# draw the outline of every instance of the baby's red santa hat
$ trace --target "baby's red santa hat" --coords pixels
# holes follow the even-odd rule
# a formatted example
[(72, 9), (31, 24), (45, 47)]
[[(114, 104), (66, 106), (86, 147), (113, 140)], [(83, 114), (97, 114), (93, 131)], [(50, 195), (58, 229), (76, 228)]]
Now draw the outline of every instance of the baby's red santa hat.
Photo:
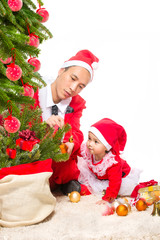
[(91, 81), (93, 78), (93, 70), (97, 68), (99, 60), (93, 53), (88, 50), (82, 50), (78, 52), (77, 53), (77, 54), (69, 59), (70, 60), (65, 61), (63, 65), (62, 64), (62, 68), (64, 68), (72, 66), (80, 66), (85, 68), (90, 72), (91, 76)]
[(105, 118), (101, 120), (92, 125), (89, 130), (91, 132), (102, 142), (109, 152), (110, 148), (114, 154), (118, 155), (120, 151), (123, 151), (127, 140), (127, 135), (125, 130), (123, 127), (112, 120), (107, 118)]

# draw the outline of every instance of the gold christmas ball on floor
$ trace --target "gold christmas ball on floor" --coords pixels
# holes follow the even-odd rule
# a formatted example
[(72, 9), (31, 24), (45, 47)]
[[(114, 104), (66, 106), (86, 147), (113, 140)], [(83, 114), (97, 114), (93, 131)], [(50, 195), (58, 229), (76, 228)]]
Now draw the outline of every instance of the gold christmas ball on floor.
[(126, 205), (122, 204), (120, 204), (116, 209), (116, 211), (117, 215), (122, 216), (126, 216), (128, 213), (128, 209)]
[(142, 199), (139, 199), (136, 203), (136, 207), (138, 211), (142, 211), (146, 210), (147, 206), (148, 208), (146, 201)]
[(76, 191), (74, 191), (68, 194), (70, 201), (76, 203), (80, 201), (80, 197), (81, 197), (80, 193)]
[(117, 207), (121, 204), (118, 200), (115, 200), (115, 201), (111, 203), (111, 206), (114, 211), (115, 211)]

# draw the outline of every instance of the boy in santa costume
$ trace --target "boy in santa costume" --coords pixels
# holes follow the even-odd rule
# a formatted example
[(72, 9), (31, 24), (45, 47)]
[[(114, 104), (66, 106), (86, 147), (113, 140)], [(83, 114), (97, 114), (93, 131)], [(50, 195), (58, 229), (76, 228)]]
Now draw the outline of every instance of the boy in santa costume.
[[(69, 123), (71, 125), (71, 129), (65, 136), (63, 140), (66, 144), (68, 148), (67, 152), (70, 156), (68, 161), (64, 162), (57, 163), (53, 161), (52, 166), (53, 174), (50, 180), (51, 188), (52, 190), (55, 184), (61, 184), (62, 193), (67, 194), (72, 191), (75, 190), (80, 192), (81, 187), (78, 181), (79, 171), (77, 167), (77, 155), (79, 151), (80, 146), (83, 140), (83, 135), (80, 129), (80, 118), (81, 118), (83, 109), (85, 109), (85, 100), (78, 94), (92, 81), (93, 77), (93, 65), (96, 65), (100, 60), (91, 52), (87, 50), (80, 50), (76, 55), (65, 61), (58, 73), (57, 78), (50, 84), (36, 92), (35, 97), (35, 106), (40, 106), (42, 110), (42, 119), (47, 122), (50, 127), (54, 127), (58, 124), (58, 127), (62, 127), (65, 123)], [(72, 135), (73, 137), (73, 142), (68, 141)]]
[(78, 166), (80, 173), (78, 180), (87, 187), (80, 193), (84, 195), (91, 193), (97, 194), (100, 193), (101, 195), (104, 189), (105, 193), (101, 200), (97, 203), (101, 204), (105, 201), (112, 202), (119, 195), (130, 195), (138, 183), (141, 171), (137, 169), (131, 169), (127, 162), (120, 157), (121, 152), (123, 151), (126, 143), (127, 137), (126, 133), (123, 127), (112, 120), (107, 118), (104, 118), (91, 126), (89, 130), (87, 143), (83, 143), (81, 146), (81, 155), (83, 156), (78, 158)]

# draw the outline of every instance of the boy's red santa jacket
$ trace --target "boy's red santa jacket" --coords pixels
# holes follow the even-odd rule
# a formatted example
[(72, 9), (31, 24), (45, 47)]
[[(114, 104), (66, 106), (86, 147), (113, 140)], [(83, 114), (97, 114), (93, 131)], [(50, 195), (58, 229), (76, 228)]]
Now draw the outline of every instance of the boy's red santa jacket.
[(86, 144), (82, 144), (81, 149), (81, 154), (85, 162), (86, 160), (87, 162), (88, 168), (95, 174), (98, 179), (103, 180), (109, 180), (109, 185), (107, 189), (106, 190), (105, 194), (102, 198), (104, 201), (108, 198), (116, 198), (120, 189), (122, 178), (125, 178), (129, 173), (131, 169), (130, 167), (125, 160), (122, 159), (118, 156), (113, 155), (111, 151), (107, 154), (105, 156), (103, 159), (96, 163), (94, 163), (93, 159), (93, 155), (90, 154)]

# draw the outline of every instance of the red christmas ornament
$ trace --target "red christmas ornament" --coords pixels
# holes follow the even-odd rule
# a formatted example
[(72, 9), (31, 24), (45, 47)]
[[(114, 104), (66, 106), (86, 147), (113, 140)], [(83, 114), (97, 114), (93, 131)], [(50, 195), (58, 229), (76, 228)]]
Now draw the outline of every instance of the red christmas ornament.
[(9, 157), (9, 158), (14, 159), (16, 156), (16, 149), (12, 149), (8, 148), (7, 147), (6, 152)]
[(40, 8), (35, 12), (38, 14), (42, 17), (44, 18), (40, 21), (43, 23), (47, 21), (49, 17), (49, 15), (48, 11), (44, 8)]
[(4, 60), (0, 58), (0, 61), (4, 64), (9, 64), (11, 62), (12, 58), (13, 57), (10, 57)]
[(27, 43), (31, 46), (33, 46), (38, 47), (39, 45), (39, 40), (38, 36), (34, 35), (36, 34), (31, 33), (29, 36), (29, 43)]
[(8, 0), (8, 4), (11, 10), (14, 11), (18, 11), (22, 8), (23, 4), (24, 3), (20, 0)]
[(28, 129), (24, 130), (23, 129), (20, 133), (19, 131), (19, 136), (20, 138), (16, 140), (16, 145), (20, 147), (20, 149), (27, 151), (32, 151), (33, 147), (35, 147), (33, 146), (41, 141), (35, 137), (35, 132), (33, 131), (31, 131)]
[(7, 66), (6, 75), (8, 79), (12, 81), (16, 81), (21, 78), (22, 74), (22, 70), (19, 66), (14, 63), (11, 63), (11, 64)]
[(15, 117), (12, 117), (10, 114), (6, 119), (5, 117), (4, 126), (4, 127), (8, 133), (13, 133), (17, 132), (20, 128), (20, 124), (21, 125), (19, 120)]
[(34, 58), (30, 58), (28, 61), (28, 63), (35, 67), (34, 72), (36, 72), (40, 69), (41, 65), (40, 61), (35, 57)]
[(33, 148), (35, 144), (36, 144), (40, 141), (38, 140), (30, 141), (26, 141), (21, 138), (20, 138), (16, 140), (16, 145), (20, 147), (20, 149), (21, 149), (25, 151), (32, 151)]
[(34, 89), (31, 87), (27, 85), (25, 85), (23, 86), (24, 90), (24, 96), (28, 96), (32, 98), (33, 98), (34, 94)]
[(110, 206), (106, 204), (105, 206), (105, 210), (102, 214), (102, 216), (106, 216), (114, 214), (115, 211), (113, 207), (110, 207)]

